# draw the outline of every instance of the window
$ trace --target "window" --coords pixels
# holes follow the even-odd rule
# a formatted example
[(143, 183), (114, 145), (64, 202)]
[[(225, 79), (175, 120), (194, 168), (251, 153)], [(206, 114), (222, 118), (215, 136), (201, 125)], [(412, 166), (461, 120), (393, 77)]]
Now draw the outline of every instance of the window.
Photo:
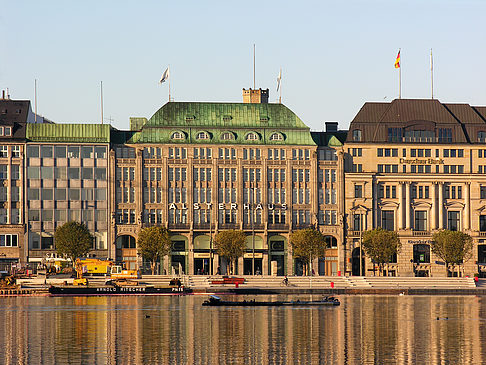
[(52, 158), (53, 156), (53, 146), (46, 145), (42, 145), (41, 148), (41, 158)]
[(388, 128), (388, 142), (401, 142), (402, 140), (402, 128)]
[(480, 199), (486, 199), (486, 186), (481, 186), (480, 189)]
[(5, 127), (4, 130), (5, 133), (3, 134), (6, 136), (11, 136), (12, 132), (12, 131), (11, 127)]
[(98, 147), (94, 147), (94, 150), (95, 158), (106, 158), (106, 147), (102, 146), (96, 146)]
[(415, 221), (414, 230), (417, 231), (426, 231), (427, 229), (427, 220), (426, 211), (415, 211)]
[(282, 134), (278, 133), (275, 132), (270, 135), (270, 141), (282, 141), (283, 139), (283, 138)]
[(424, 263), (430, 263), (430, 246), (426, 244), (415, 244), (413, 247), (413, 262), (417, 264)]
[(366, 228), (364, 222), (364, 217), (360, 214), (354, 214), (353, 217), (353, 230), (356, 231), (361, 231), (361, 230)]
[(66, 146), (55, 146), (54, 149), (54, 154), (55, 158), (66, 158)]
[(357, 157), (363, 156), (362, 155), (362, 148), (352, 148), (352, 156)]
[(20, 157), (20, 146), (12, 146), (12, 156), (13, 158), (17, 158)]
[(352, 133), (352, 140), (355, 141), (361, 141), (362, 139), (362, 134), (360, 129), (354, 129)]
[(173, 132), (171, 136), (171, 139), (180, 140), (186, 139), (185, 138), (185, 136), (183, 132), (177, 131), (175, 132)]
[(249, 132), (246, 136), (246, 138), (245, 139), (250, 141), (254, 141), (259, 140), (259, 137), (257, 133), (253, 132)]
[(27, 146), (27, 157), (32, 158), (38, 158), (39, 156), (39, 146)]
[(363, 186), (361, 185), (355, 185), (355, 198), (362, 198), (363, 196)]
[(196, 139), (199, 140), (207, 140), (209, 139), (209, 135), (208, 133), (203, 131), (204, 132), (198, 132), (196, 136)]
[(70, 158), (78, 158), (80, 157), (79, 146), (69, 146), (68, 149), (67, 157)]
[(448, 211), (448, 229), (452, 231), (458, 231), (459, 229), (459, 222), (460, 216), (459, 211)]
[(486, 215), (480, 215), (479, 218), (479, 231), (484, 232), (486, 232)]
[(0, 146), (0, 158), (7, 157), (8, 157), (8, 146)]
[(381, 227), (386, 230), (393, 231), (394, 229), (394, 211), (384, 211), (386, 210), (382, 211), (382, 222)]
[(478, 134), (478, 142), (484, 143), (485, 141), (486, 143), (486, 132), (484, 131), (479, 131)]
[(234, 134), (230, 132), (223, 132), (221, 135), (220, 139), (223, 140), (234, 140), (235, 138)]
[(18, 236), (15, 234), (1, 234), (0, 237), (0, 247), (17, 247), (18, 245)]
[(441, 143), (452, 143), (452, 129), (450, 128), (439, 128), (438, 131), (438, 142)]

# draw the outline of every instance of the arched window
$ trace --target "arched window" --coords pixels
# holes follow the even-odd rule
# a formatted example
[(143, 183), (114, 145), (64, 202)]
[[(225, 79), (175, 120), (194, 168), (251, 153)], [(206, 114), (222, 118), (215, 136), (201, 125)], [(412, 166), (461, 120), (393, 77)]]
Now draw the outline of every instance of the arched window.
[(272, 134), (271, 133), (270, 140), (271, 141), (279, 141), (283, 140), (283, 138), (282, 134), (276, 132)]
[(234, 134), (230, 132), (223, 132), (221, 135), (220, 139), (223, 140), (234, 140), (235, 138)]
[(202, 132), (197, 133), (196, 138), (198, 140), (205, 140), (209, 139), (209, 134), (206, 132), (202, 131)]
[(183, 132), (177, 131), (172, 133), (171, 138), (172, 139), (180, 140), (185, 139), (185, 136)]
[(250, 141), (254, 141), (259, 140), (259, 137), (257, 133), (253, 132), (249, 132), (246, 136), (246, 138), (245, 139)]

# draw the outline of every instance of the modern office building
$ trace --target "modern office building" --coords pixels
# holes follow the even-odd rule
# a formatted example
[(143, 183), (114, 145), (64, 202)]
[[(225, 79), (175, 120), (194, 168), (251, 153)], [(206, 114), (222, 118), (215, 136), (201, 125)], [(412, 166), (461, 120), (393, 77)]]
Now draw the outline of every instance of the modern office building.
[(110, 257), (109, 216), (109, 176), (110, 125), (72, 124), (44, 124), (30, 124), (26, 125), (25, 168), (26, 177), (24, 185), (26, 214), (24, 218), (27, 225), (26, 230), (29, 250), (28, 254), (29, 262), (39, 262), (44, 258), (55, 255), (54, 231), (57, 227), (71, 220), (85, 223), (95, 237), (90, 255), (94, 257)]
[(387, 275), (412, 276), (446, 276), (445, 263), (431, 252), (430, 245), (433, 233), (441, 229), (460, 230), (472, 236), (474, 241), (473, 257), (465, 263), (462, 274), (483, 273), (486, 268), (486, 107), (472, 107), (467, 104), (446, 104), (436, 100), (398, 99), (388, 103), (366, 103), (351, 123), (345, 146), (346, 157), (345, 188), (345, 207), (347, 235), (342, 265), (346, 273), (353, 275), (361, 274), (372, 275), (376, 272), (373, 263), (362, 254), (362, 265), (360, 265), (360, 247), (362, 231), (379, 227), (398, 232), (402, 246), (401, 251), (387, 269)]

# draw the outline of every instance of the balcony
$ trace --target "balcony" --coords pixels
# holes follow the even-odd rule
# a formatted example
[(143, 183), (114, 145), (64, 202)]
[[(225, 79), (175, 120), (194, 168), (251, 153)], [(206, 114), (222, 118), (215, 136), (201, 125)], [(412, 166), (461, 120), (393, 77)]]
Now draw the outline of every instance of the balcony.
[(169, 223), (168, 228), (170, 229), (187, 230), (189, 229), (189, 224), (185, 223)]
[(479, 236), (480, 237), (486, 237), (486, 231), (482, 231), (478, 232)]
[(414, 236), (430, 236), (430, 232), (428, 231), (413, 231), (412, 234)]
[(227, 229), (233, 230), (234, 229), (238, 230), (240, 229), (240, 225), (237, 223), (221, 223), (223, 224), (219, 224), (218, 229), (222, 230)]

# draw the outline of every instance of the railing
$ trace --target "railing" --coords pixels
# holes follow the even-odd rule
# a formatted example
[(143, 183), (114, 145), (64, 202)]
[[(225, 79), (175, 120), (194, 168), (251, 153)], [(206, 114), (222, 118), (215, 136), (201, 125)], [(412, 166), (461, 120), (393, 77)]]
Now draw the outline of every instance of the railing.
[(486, 237), (486, 231), (481, 231), (479, 232), (478, 232), (480, 237)]
[(271, 230), (279, 230), (284, 231), (289, 229), (289, 225), (287, 224), (268, 224), (268, 229)]
[(430, 232), (428, 231), (413, 231), (413, 236), (429, 236), (430, 234)]
[(189, 229), (189, 224), (181, 223), (169, 223), (169, 228), (174, 229)]

